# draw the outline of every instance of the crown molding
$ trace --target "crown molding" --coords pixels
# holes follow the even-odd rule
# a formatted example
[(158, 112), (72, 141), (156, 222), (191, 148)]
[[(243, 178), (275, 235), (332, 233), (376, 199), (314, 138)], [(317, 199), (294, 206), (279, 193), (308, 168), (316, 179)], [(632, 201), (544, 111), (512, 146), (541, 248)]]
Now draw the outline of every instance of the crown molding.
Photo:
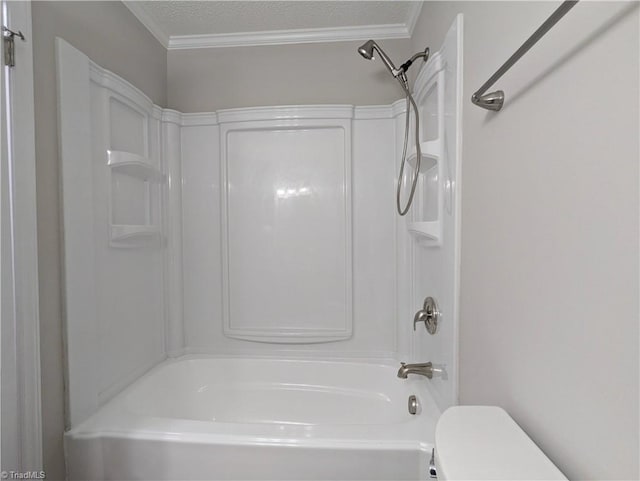
[(365, 40), (370, 38), (383, 39), (401, 39), (410, 37), (406, 24), (381, 25), (303, 29), (278, 30), (254, 32), (244, 32), (224, 34), (213, 34), (174, 36), (169, 38), (168, 50), (204, 48), (249, 46), (295, 44)]
[(136, 0), (122, 0), (122, 2), (143, 25), (165, 48), (169, 48), (170, 37), (164, 31), (147, 13)]
[(407, 30), (410, 37), (412, 36), (419, 17), (421, 13), (424, 3), (424, 1), (414, 1), (411, 5), (407, 18), (406, 25)]
[(366, 40), (370, 38), (383, 39), (406, 39), (411, 37), (423, 6), (424, 1), (412, 1), (405, 23), (361, 26), (278, 30), (251, 32), (241, 32), (222, 34), (179, 35), (168, 35), (144, 9), (134, 0), (123, 0), (123, 3), (133, 14), (166, 49), (171, 50), (206, 48), (271, 45), (315, 43)]

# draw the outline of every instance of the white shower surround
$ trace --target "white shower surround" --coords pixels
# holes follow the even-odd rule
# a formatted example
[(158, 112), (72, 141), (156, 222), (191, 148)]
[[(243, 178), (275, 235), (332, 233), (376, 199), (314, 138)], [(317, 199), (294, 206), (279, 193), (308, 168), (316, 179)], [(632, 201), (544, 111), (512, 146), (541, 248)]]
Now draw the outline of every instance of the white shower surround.
[(332, 107), (311, 114), (304, 108), (295, 113), (269, 110), (265, 112), (272, 119), (254, 120), (255, 112), (232, 112), (232, 119), (224, 120), (230, 112), (220, 114), (220, 165), (222, 193), (221, 198), (222, 284), (223, 330), (226, 337), (260, 342), (281, 343), (316, 343), (349, 339), (353, 334), (352, 284), (351, 145), (351, 108)]
[[(123, 80), (93, 63), (83, 53), (58, 39), (60, 71), (63, 179), (67, 293), (67, 348), (69, 359), (69, 406), (71, 426), (83, 420), (125, 386), (164, 357), (192, 354), (302, 355), (363, 358), (397, 358), (400, 350), (396, 344), (396, 307), (395, 218), (393, 204), (386, 201), (393, 195), (394, 164), (387, 160), (394, 157), (394, 117), (403, 116), (403, 102), (381, 107), (323, 106), (241, 109), (211, 113), (184, 114), (156, 107), (142, 93)], [(223, 272), (220, 176), (221, 149), (220, 128), (226, 125), (238, 126), (248, 122), (288, 125), (292, 123), (342, 123), (353, 130), (349, 153), (353, 178), (352, 215), (353, 336), (341, 342), (284, 345), (252, 342), (225, 337), (223, 327)], [(113, 97), (132, 108), (149, 131), (142, 149), (167, 177), (162, 202), (162, 233), (167, 239), (166, 248), (145, 240), (131, 249), (116, 249), (104, 243), (107, 219), (102, 216), (106, 205), (95, 206), (94, 196), (107, 182), (108, 168), (98, 160), (95, 168), (83, 160), (93, 155), (102, 160), (110, 148), (103, 133), (91, 133), (91, 126), (110, 114), (103, 104)], [(139, 286), (156, 290), (132, 292), (129, 301), (136, 305), (145, 299), (156, 299), (157, 313), (137, 316), (136, 324), (147, 323), (149, 328), (137, 331), (126, 327), (131, 319), (122, 316), (120, 321), (100, 310), (97, 300), (105, 302), (117, 295), (108, 292), (127, 282), (127, 276), (140, 274), (147, 277)], [(106, 256), (126, 256), (128, 264), (119, 266), (119, 274), (103, 280), (95, 270), (113, 261), (81, 262), (95, 257), (97, 248)], [(163, 269), (161, 274), (140, 266), (137, 258), (153, 254), (157, 255), (154, 269)], [(109, 370), (110, 359), (118, 362), (126, 376)], [(94, 236), (87, 235), (87, 224), (102, 230)], [(106, 332), (111, 342), (105, 343), (97, 331)], [(149, 332), (156, 336), (158, 342), (149, 343)], [(123, 123), (120, 118), (108, 120), (115, 125)], [(84, 142), (76, 141), (80, 131)]]
[[(182, 138), (184, 277), (185, 309), (184, 313), (185, 345), (183, 353), (194, 353), (283, 355), (300, 354), (376, 358), (396, 357), (395, 327), (395, 307), (394, 208), (381, 193), (393, 195), (394, 165), (387, 160), (395, 157), (393, 117), (403, 115), (402, 102), (393, 106), (373, 107), (333, 106), (267, 107), (221, 111), (216, 114), (183, 114)], [(340, 125), (348, 135), (345, 155), (350, 158), (351, 182), (346, 183), (351, 209), (349, 215), (351, 242), (351, 293), (353, 334), (340, 342), (277, 345), (265, 343), (252, 343), (226, 336), (223, 331), (225, 298), (224, 276), (219, 275), (225, 270), (224, 241), (224, 195), (220, 190), (225, 151), (220, 132), (273, 125), (277, 128), (287, 128), (292, 124), (312, 126)], [(311, 303), (305, 309), (315, 308)]]
[[(266, 107), (188, 114), (156, 107), (141, 91), (99, 66), (61, 39), (57, 39), (58, 76), (65, 240), (67, 381), (69, 441), (99, 437), (121, 422), (95, 413), (114, 412), (118, 392), (139, 392), (137, 383), (128, 385), (168, 357), (216, 355), (222, 365), (232, 358), (296, 359), (318, 362), (341, 359), (350, 366), (387, 364), (381, 375), (392, 377), (386, 387), (369, 387), (390, 396), (394, 385), (422, 386), (431, 417), (457, 401), (457, 364), (456, 353), (458, 262), (459, 243), (460, 75), (461, 18), (457, 19), (443, 48), (419, 75), (414, 88), (423, 118), (433, 117), (427, 106), (437, 103), (438, 133), (443, 147), (436, 164), (436, 175), (422, 176), (421, 183), (436, 191), (416, 199), (449, 199), (449, 209), (439, 208), (442, 240), (434, 243), (410, 236), (406, 225), (417, 220), (398, 218), (392, 202), (404, 128), (404, 100), (385, 106), (356, 107), (343, 105)], [(344, 307), (349, 325), (336, 337), (285, 340), (275, 337), (234, 336), (226, 322), (225, 247), (225, 143), (220, 136), (229, 131), (263, 131), (296, 128), (339, 128), (344, 133), (341, 148), (344, 153), (345, 244), (346, 292)], [(427, 294), (439, 297), (443, 315), (438, 336), (411, 332), (413, 314)], [(115, 191), (146, 205), (144, 219), (132, 226), (117, 226), (112, 207)], [(431, 361), (445, 373), (442, 378), (397, 380), (394, 373), (398, 360), (417, 362)], [(132, 144), (143, 159), (122, 168), (106, 165), (107, 151)], [(127, 180), (114, 183), (114, 171), (142, 179), (147, 193), (140, 198)], [(392, 443), (401, 446), (407, 436), (398, 432)], [(284, 384), (297, 382), (291, 369), (285, 375)], [(340, 367), (334, 363), (333, 378), (341, 380)], [(110, 108), (113, 98), (125, 108)], [(113, 243), (114, 232), (127, 234)], [(393, 411), (407, 408), (394, 401)], [(422, 439), (433, 439), (429, 428)], [(441, 181), (429, 187), (430, 177)], [(245, 440), (259, 444), (255, 436)], [(369, 432), (369, 439), (382, 440)]]

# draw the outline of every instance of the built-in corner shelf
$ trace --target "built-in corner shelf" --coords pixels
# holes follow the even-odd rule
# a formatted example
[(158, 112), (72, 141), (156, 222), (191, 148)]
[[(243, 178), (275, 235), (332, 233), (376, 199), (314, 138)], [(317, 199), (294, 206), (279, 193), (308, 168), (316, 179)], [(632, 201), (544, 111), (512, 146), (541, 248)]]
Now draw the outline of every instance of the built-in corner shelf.
[[(420, 168), (419, 170), (420, 174), (424, 174), (437, 165), (441, 156), (441, 143), (439, 139), (423, 142), (420, 145), (421, 155)], [(416, 165), (417, 153), (415, 147), (410, 153), (406, 161), (415, 169)]]
[[(407, 223), (407, 228), (410, 234), (414, 236), (421, 243), (428, 245), (439, 245), (442, 233), (442, 218), (440, 204), (437, 209), (437, 219), (429, 220), (424, 220), (424, 205), (427, 194), (425, 189), (437, 189), (437, 196), (430, 196), (431, 199), (436, 199), (439, 205), (442, 201), (440, 193), (441, 188), (440, 183), (440, 171), (439, 166), (442, 156), (442, 144), (440, 139), (428, 141), (420, 143), (421, 159), (419, 170), (420, 179), (418, 180), (420, 188), (416, 194), (418, 203), (421, 207), (417, 208), (412, 215), (412, 219)], [(414, 148), (408, 159), (408, 162), (415, 170), (416, 166), (416, 151)], [(431, 170), (436, 168), (436, 173)], [(435, 180), (433, 183), (428, 179)]]
[(165, 180), (165, 176), (148, 158), (132, 153), (120, 151), (108, 150), (108, 164), (113, 170), (121, 173), (127, 175), (151, 182), (158, 183), (163, 183)]
[[(143, 189), (147, 223), (143, 224), (123, 224), (117, 223), (117, 219), (112, 219), (109, 229), (111, 247), (143, 247), (162, 238), (162, 226), (151, 222), (152, 200), (153, 193), (149, 184), (164, 184), (165, 176), (157, 166), (148, 158), (133, 153), (113, 150), (107, 150), (108, 160), (107, 164), (110, 168), (112, 173), (116, 173), (135, 178), (143, 182), (140, 187), (133, 187)], [(112, 204), (116, 201), (113, 189), (110, 194)]]
[(110, 227), (111, 241), (117, 243), (131, 242), (147, 240), (151, 240), (159, 238), (161, 234), (161, 230), (160, 226), (154, 225), (122, 225), (112, 224)]
[(413, 235), (417, 237), (422, 237), (426, 239), (435, 241), (439, 241), (441, 234), (441, 224), (440, 219), (436, 221), (422, 222), (411, 222), (407, 224), (408, 231)]
[(407, 161), (413, 168), (413, 172), (418, 172), (417, 185), (414, 198), (414, 204), (407, 219), (407, 229), (416, 242), (425, 246), (441, 246), (443, 225), (444, 185), (447, 159), (444, 145), (445, 141), (444, 128), (445, 121), (444, 110), (444, 67), (440, 53), (436, 52), (418, 75), (414, 89), (414, 96), (423, 121), (420, 136), (430, 138), (420, 143), (420, 165), (417, 167), (417, 148), (410, 151)]

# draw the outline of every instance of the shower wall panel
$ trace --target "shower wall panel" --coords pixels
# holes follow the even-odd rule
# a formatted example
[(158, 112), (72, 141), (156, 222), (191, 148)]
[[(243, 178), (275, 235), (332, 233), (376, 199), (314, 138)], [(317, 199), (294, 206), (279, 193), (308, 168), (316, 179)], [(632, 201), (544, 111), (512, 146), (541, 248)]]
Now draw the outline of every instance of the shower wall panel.
[[(409, 351), (408, 359), (412, 362), (432, 362), (440, 372), (427, 384), (441, 411), (457, 403), (458, 355), (457, 333), (458, 329), (460, 242), (460, 181), (461, 177), (462, 101), (462, 16), (458, 16), (453, 23), (439, 51), (433, 53), (430, 60), (421, 70), (414, 85), (414, 96), (420, 112), (420, 135), (422, 159), (416, 195), (410, 211), (404, 218), (397, 217), (398, 226), (399, 310), (402, 321), (398, 325), (401, 346)], [(439, 305), (440, 317), (436, 334), (430, 334), (422, 323), (413, 332), (408, 323), (423, 306), (426, 297), (434, 297)], [(396, 128), (401, 132), (404, 126), (399, 123)], [(410, 133), (412, 143), (414, 134), (412, 124)]]
[[(219, 112), (218, 116), (186, 115), (182, 135), (184, 274), (184, 319), (186, 352), (278, 354), (284, 352), (302, 355), (327, 353), (350, 357), (387, 357), (395, 355), (396, 285), (393, 195), (395, 130), (393, 116), (399, 114), (390, 107), (373, 108), (333, 107), (314, 107), (245, 109)], [(326, 197), (320, 212), (300, 211), (287, 231), (272, 229), (283, 210), (272, 209), (274, 202), (302, 205)], [(253, 212), (243, 210), (249, 205), (243, 201), (240, 210), (227, 204), (227, 192), (254, 194)], [(296, 247), (274, 256), (274, 241), (284, 235), (302, 240)], [(259, 333), (233, 329), (234, 312), (243, 316), (239, 326), (260, 326)], [(279, 273), (287, 271), (287, 264), (307, 271), (293, 273), (286, 288)], [(233, 257), (244, 262), (244, 280), (234, 273)], [(267, 161), (291, 163), (286, 170), (271, 170)], [(227, 156), (227, 140), (237, 143), (237, 155)], [(268, 307), (275, 288), (280, 298), (274, 309)], [(232, 229), (241, 219), (245, 229), (241, 235)], [(316, 192), (312, 192), (314, 180), (324, 176)], [(307, 329), (307, 337), (294, 335), (301, 329)], [(283, 332), (294, 332), (291, 337), (276, 336)]]
[(352, 336), (351, 147), (351, 119), (308, 119), (234, 122), (221, 124), (223, 189), (222, 201), (224, 218), (222, 223), (223, 261), (223, 306), (224, 332), (227, 337), (264, 342), (293, 343), (311, 343), (348, 339)]
[(124, 81), (93, 63), (83, 54), (61, 39), (57, 39), (58, 78), (63, 197), (66, 331), (67, 377), (69, 424), (76, 425), (130, 382), (165, 357), (165, 318), (164, 257), (163, 188), (164, 182), (161, 148), (161, 111), (143, 94)]

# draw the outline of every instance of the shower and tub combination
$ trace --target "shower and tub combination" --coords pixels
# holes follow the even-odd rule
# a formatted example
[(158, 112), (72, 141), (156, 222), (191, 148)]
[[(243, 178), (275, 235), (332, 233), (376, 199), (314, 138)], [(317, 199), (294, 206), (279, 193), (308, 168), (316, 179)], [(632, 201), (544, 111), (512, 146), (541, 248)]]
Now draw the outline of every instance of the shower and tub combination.
[[(63, 193), (68, 419), (65, 446), (69, 479), (424, 479), (429, 476), (436, 423), (446, 408), (457, 403), (457, 332), (461, 79), (460, 47), (462, 18), (457, 18), (438, 52), (419, 52), (398, 68), (373, 39), (357, 50), (367, 60), (377, 55), (401, 85), (398, 102), (382, 106), (308, 105), (245, 108), (206, 113), (185, 113), (159, 108), (127, 81), (100, 67), (75, 47), (58, 38), (56, 44)], [(421, 68), (411, 89), (405, 73), (413, 62)]]

